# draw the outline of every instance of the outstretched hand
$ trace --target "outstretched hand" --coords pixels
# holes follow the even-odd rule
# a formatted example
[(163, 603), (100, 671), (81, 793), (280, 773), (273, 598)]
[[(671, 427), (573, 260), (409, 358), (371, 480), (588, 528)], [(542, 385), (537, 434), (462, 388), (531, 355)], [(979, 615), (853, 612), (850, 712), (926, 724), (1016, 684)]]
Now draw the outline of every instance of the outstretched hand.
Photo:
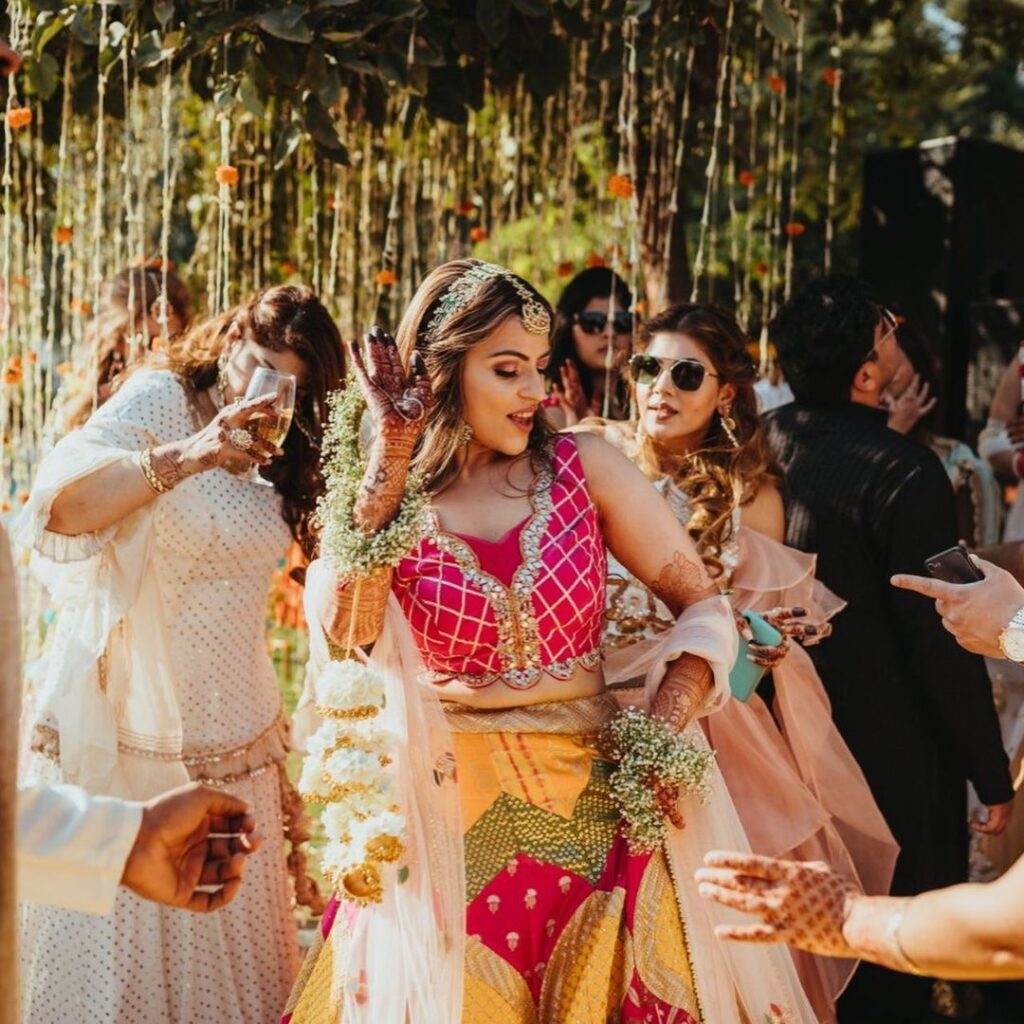
[(200, 912), (214, 911), (228, 904), (240, 889), (247, 859), (263, 842), (255, 833), (255, 823), (245, 802), (229, 794), (193, 783), (146, 803), (139, 832), (124, 869), (121, 883), (143, 898), (169, 906)]
[(406, 373), (394, 338), (375, 325), (364, 337), (366, 360), (355, 341), (349, 343), (357, 382), (366, 400), (370, 414), (381, 436), (390, 440), (404, 439), (414, 443), (425, 427), (429, 411), (433, 402), (433, 394), (424, 361), (419, 353), (414, 353), (410, 370)]
[(745, 925), (716, 925), (717, 937), (749, 942), (784, 943), (822, 956), (857, 957), (844, 936), (843, 928), (855, 900), (863, 894), (851, 879), (831, 871), (825, 863), (787, 861), (748, 853), (711, 851), (704, 858), (705, 867), (695, 872), (700, 894), (705, 898), (759, 918), (760, 923)]

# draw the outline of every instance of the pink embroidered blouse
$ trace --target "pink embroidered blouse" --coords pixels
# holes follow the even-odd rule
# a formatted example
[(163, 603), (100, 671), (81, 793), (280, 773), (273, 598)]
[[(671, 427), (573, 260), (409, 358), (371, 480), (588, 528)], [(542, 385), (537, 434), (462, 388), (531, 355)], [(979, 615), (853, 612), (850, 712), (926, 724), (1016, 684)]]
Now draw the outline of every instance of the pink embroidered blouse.
[(592, 670), (600, 664), (605, 598), (606, 554), (596, 508), (591, 501), (575, 439), (563, 434), (552, 442), (550, 467), (540, 470), (531, 489), (532, 514), (495, 543), (442, 530), (435, 511), (427, 510), (424, 538), (397, 568), (392, 585), (434, 682), (442, 685), (456, 678), (472, 687), (485, 687), (499, 680), (516, 689), (532, 688), (544, 674), (568, 680), (579, 665)]

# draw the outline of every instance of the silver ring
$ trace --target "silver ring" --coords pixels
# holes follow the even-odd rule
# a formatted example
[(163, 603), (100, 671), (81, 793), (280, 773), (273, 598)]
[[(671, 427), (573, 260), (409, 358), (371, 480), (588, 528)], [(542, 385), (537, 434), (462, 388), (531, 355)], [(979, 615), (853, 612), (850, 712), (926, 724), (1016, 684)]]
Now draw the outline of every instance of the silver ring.
[(415, 396), (410, 396), (404, 400), (407, 403), (415, 402), (419, 410), (415, 416), (408, 416), (400, 408), (398, 410), (403, 419), (409, 422), (414, 422), (422, 418), (425, 412), (425, 407), (423, 402)]
[(242, 428), (234, 428), (228, 432), (228, 439), (232, 446), (243, 451), (248, 451), (254, 446), (254, 439), (250, 432)]

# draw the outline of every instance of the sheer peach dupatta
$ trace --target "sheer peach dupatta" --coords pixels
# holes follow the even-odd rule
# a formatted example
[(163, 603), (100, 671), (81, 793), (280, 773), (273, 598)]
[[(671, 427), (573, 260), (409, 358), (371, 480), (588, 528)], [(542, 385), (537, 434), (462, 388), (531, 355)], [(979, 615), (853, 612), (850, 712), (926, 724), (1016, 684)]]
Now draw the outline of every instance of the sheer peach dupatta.
[[(364, 912), (342, 903), (330, 934), (332, 972), (330, 1001), (343, 1024), (408, 1024), (415, 1021), (460, 1024), (465, 946), (465, 881), (459, 802), (450, 734), (436, 689), (420, 682), (422, 663), (410, 629), (394, 595), (389, 595), (382, 634), (375, 643), (369, 661), (386, 679), (384, 709), (378, 723), (398, 736), (396, 763), (402, 812), (407, 822), (407, 856), (383, 877), (383, 901)], [(300, 745), (316, 726), (313, 697), (317, 672), (330, 658), (322, 631), (313, 627), (310, 632), (310, 655), (305, 690), (293, 723)], [(308, 622), (318, 622), (307, 588), (306, 611)]]
[[(715, 925), (743, 922), (744, 916), (700, 898), (694, 876), (706, 852), (713, 849), (752, 849), (721, 771), (716, 767), (712, 774), (710, 798), (703, 805), (693, 796), (681, 798), (680, 807), (686, 826), (683, 830), (670, 829), (666, 852), (686, 932), (688, 948), (705, 1024), (749, 1024), (766, 1020), (783, 1024), (812, 1024), (820, 1019), (806, 996), (791, 955), (784, 946), (721, 942), (714, 934)], [(691, 605), (668, 632), (608, 652), (605, 663), (606, 681), (611, 685), (643, 680), (643, 688), (615, 691), (620, 703), (650, 705), (670, 661), (684, 651), (705, 658), (713, 668), (714, 686), (700, 712), (700, 719), (689, 725), (685, 735), (695, 743), (708, 743), (700, 724), (719, 717), (730, 704), (728, 677), (738, 642), (734, 620), (726, 599), (715, 597)]]
[[(704, 722), (726, 783), (753, 850), (766, 855), (825, 861), (834, 869), (856, 878), (868, 894), (888, 893), (899, 848), (875, 802), (865, 778), (833, 722), (828, 696), (807, 652), (795, 644), (773, 673), (775, 717), (756, 693), (746, 705), (733, 701)], [(815, 558), (744, 527), (738, 533), (739, 559), (730, 600), (737, 611), (762, 611), (781, 606), (799, 606), (808, 610), (804, 622), (821, 625), (843, 609), (844, 603), (814, 578)], [(833, 1019), (832, 1005), (856, 969), (856, 962), (795, 954), (802, 981), (822, 1020)]]

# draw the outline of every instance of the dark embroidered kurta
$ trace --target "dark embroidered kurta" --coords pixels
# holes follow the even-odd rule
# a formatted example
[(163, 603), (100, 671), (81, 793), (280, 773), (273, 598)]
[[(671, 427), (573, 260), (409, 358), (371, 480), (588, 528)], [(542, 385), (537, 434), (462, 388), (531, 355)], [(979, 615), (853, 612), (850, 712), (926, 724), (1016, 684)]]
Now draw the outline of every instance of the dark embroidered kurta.
[[(960, 648), (942, 626), (931, 600), (892, 587), (888, 580), (896, 572), (924, 573), (925, 558), (957, 543), (954, 500), (948, 477), (935, 455), (887, 428), (883, 414), (859, 405), (815, 406), (793, 403), (765, 416), (770, 441), (783, 471), (787, 510), (787, 544), (818, 555), (817, 577), (849, 604), (835, 619), (833, 636), (810, 651), (832, 702), (834, 720), (866, 776), (881, 809), (901, 847), (892, 892), (913, 893), (965, 880), (967, 872), (966, 781), (970, 779), (983, 802), (993, 804), (1012, 799), (1012, 786), (984, 661)], [(918, 981), (862, 966), (849, 989), (850, 1005), (866, 994), (879, 1015), (915, 1012), (926, 993)], [(840, 1020), (866, 1019), (845, 1013)]]

